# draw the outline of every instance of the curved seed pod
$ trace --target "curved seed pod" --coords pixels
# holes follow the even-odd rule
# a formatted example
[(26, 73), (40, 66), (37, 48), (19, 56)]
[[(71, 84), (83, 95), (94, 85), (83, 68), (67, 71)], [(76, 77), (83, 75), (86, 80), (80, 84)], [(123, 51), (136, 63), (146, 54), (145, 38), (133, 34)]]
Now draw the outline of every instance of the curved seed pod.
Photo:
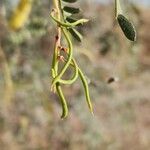
[[(93, 111), (93, 107), (91, 101), (89, 92), (88, 83), (85, 76), (79, 67), (78, 66), (78, 70), (79, 76), (81, 80), (83, 85), (86, 98), (86, 99), (88, 106), (89, 109), (92, 114), (94, 115)], [(73, 59), (72, 58), (72, 62), (69, 64), (73, 67), (75, 67), (73, 63), (74, 62), (76, 61)]]
[(78, 0), (61, 0), (68, 3), (74, 3)]
[(128, 39), (132, 41), (136, 41), (136, 33), (135, 29), (133, 25), (126, 17), (121, 14), (120, 13), (117, 17), (118, 22), (124, 34)]
[(67, 80), (59, 79), (59, 83), (64, 84), (73, 84), (76, 80), (78, 77), (78, 67), (75, 61), (73, 59), (72, 61), (73, 65), (75, 70), (74, 69), (74, 74), (72, 78)]
[(88, 84), (86, 79), (84, 75), (80, 69), (78, 67), (79, 73), (79, 75), (83, 85), (85, 93), (86, 99), (88, 106), (89, 109), (92, 114), (94, 115), (93, 110), (93, 108), (90, 97)]
[(61, 118), (63, 119), (67, 117), (68, 115), (68, 106), (65, 98), (60, 85), (59, 83), (56, 83), (56, 89), (60, 98), (62, 107), (62, 113)]
[(76, 29), (70, 28), (69, 31), (72, 36), (78, 41), (81, 42), (83, 37), (82, 36)]
[(68, 13), (75, 14), (80, 12), (80, 9), (78, 8), (66, 6), (64, 6), (63, 10)]

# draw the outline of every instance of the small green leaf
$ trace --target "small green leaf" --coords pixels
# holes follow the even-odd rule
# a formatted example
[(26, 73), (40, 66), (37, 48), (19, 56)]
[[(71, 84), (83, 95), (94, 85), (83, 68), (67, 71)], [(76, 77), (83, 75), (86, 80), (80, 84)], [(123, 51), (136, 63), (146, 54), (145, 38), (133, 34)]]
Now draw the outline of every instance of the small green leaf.
[(61, 0), (68, 3), (74, 3), (78, 0)]
[(72, 36), (78, 41), (81, 42), (83, 37), (82, 36), (76, 29), (70, 28), (69, 27), (69, 31)]
[(121, 14), (120, 13), (117, 17), (118, 22), (124, 34), (128, 39), (132, 41), (136, 41), (136, 33), (135, 29), (133, 25), (126, 17)]
[(64, 11), (72, 14), (75, 14), (80, 12), (80, 9), (78, 8), (66, 6), (63, 8)]
[(77, 20), (77, 19), (70, 17), (66, 17), (66, 20), (70, 23), (76, 22)]
[[(67, 21), (70, 23), (74, 23), (75, 22), (79, 20), (71, 17), (67, 17), (66, 20)], [(78, 26), (83, 25), (81, 23), (76, 26)]]

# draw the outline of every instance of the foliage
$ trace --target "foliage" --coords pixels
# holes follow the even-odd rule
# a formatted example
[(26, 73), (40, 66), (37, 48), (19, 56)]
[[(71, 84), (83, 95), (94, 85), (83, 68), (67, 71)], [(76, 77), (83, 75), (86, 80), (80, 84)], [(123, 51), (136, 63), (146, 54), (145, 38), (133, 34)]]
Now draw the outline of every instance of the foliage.
[[(53, 81), (52, 80), (51, 90), (55, 92), (56, 90), (60, 98), (62, 106), (62, 114), (61, 118), (63, 118), (67, 117), (68, 113), (68, 108), (66, 100), (62, 91), (61, 84), (65, 84), (65, 85), (69, 84), (73, 84), (79, 76), (83, 84), (84, 89), (88, 106), (90, 111), (93, 113), (93, 110), (90, 98), (88, 84), (86, 79), (80, 68), (78, 66), (76, 62), (73, 57), (73, 46), (69, 33), (70, 32), (73, 37), (80, 41), (82, 40), (82, 35), (74, 28), (78, 26), (78, 25), (82, 25), (89, 21), (86, 19), (77, 19), (77, 20), (73, 18), (73, 14), (78, 14), (81, 10), (78, 8), (67, 6), (62, 7), (63, 0), (53, 0), (54, 6), (55, 4), (55, 9), (53, 9), (51, 13), (51, 17), (57, 24), (57, 34), (55, 37), (55, 43), (53, 59), (52, 66), (52, 70), (51, 68), (52, 73)], [(115, 0), (116, 15), (116, 19), (117, 19), (119, 24), (125, 35), (129, 40), (134, 41), (136, 40), (136, 33), (134, 27), (129, 21), (126, 17), (123, 16), (122, 11), (119, 0)], [(75, 71), (73, 76), (71, 79), (63, 80), (62, 77), (69, 67), (69, 66), (73, 66)], [(68, 46), (66, 47), (62, 46), (61, 41), (61, 33), (63, 33)], [(65, 62), (65, 64), (61, 70), (59, 73), (59, 63), (63, 63), (61, 62)], [(72, 0), (68, 1), (64, 0), (64, 2), (73, 3), (77, 1)], [(61, 51), (65, 52), (65, 58), (61, 53)], [(65, 15), (66, 11), (70, 15)]]
[[(56, 8), (52, 10), (51, 15), (52, 19), (58, 24), (57, 34), (55, 37), (55, 41), (54, 54), (53, 58), (52, 67), (51, 72), (52, 70), (52, 75), (53, 79), (51, 88), (54, 93), (56, 89), (61, 100), (62, 106), (62, 110), (63, 110), (61, 118), (63, 118), (67, 117), (68, 113), (68, 108), (65, 97), (64, 96), (61, 88), (61, 84), (65, 84), (65, 85), (69, 84), (73, 84), (79, 76), (83, 84), (85, 92), (87, 103), (90, 111), (93, 113), (93, 110), (89, 94), (88, 84), (84, 75), (73, 57), (73, 46), (72, 42), (70, 38), (69, 32), (77, 39), (80, 41), (81, 41), (81, 37), (80, 33), (74, 28), (78, 25), (81, 24), (81, 25), (89, 21), (86, 19), (80, 19), (76, 21), (72, 22), (68, 22), (66, 18), (65, 13), (66, 12), (70, 14), (72, 14), (68, 16), (70, 17), (74, 14), (79, 13), (79, 8), (64, 6), (62, 9), (62, 1), (60, 0), (54, 0), (55, 7)], [(74, 67), (74, 74), (72, 78), (67, 80), (61, 79), (64, 74), (68, 68), (70, 66)], [(68, 47), (67, 48), (61, 45), (61, 32), (63, 33), (65, 38), (67, 42)], [(60, 62), (65, 62), (65, 64), (59, 73), (58, 72), (59, 68), (58, 67)], [(66, 56), (66, 59), (61, 53), (61, 51), (64, 51)], [(67, 1), (70, 3), (77, 2), (75, 1)], [(55, 15), (57, 15), (57, 18), (55, 18)]]

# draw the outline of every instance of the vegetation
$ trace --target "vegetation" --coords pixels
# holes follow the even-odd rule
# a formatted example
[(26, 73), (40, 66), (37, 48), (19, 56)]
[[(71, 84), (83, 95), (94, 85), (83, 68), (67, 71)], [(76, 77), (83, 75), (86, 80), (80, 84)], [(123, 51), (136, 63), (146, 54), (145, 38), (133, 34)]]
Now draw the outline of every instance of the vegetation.
[[(68, 0), (70, 1), (64, 0), (53, 0), (55, 7), (50, 14), (52, 19), (57, 23), (57, 34), (55, 37), (55, 42), (53, 60), (51, 70), (53, 79), (51, 89), (53, 92), (57, 91), (58, 94), (61, 100), (62, 106), (62, 114), (61, 118), (63, 118), (67, 117), (68, 113), (68, 108), (66, 100), (62, 91), (61, 84), (72, 84), (77, 80), (78, 76), (79, 76), (83, 84), (84, 89), (88, 106), (90, 111), (93, 113), (93, 109), (90, 98), (88, 84), (86, 78), (77, 64), (74, 58), (73, 57), (73, 46), (69, 33), (79, 41), (81, 42), (82, 38), (82, 35), (74, 28), (78, 26), (78, 25), (82, 25), (89, 21), (86, 19), (74, 19), (74, 14), (78, 14), (81, 10), (78, 8), (67, 6), (62, 6), (63, 1), (69, 3), (74, 3), (78, 0)], [(129, 21), (126, 17), (124, 17), (119, 0), (115, 0), (115, 4), (116, 18), (122, 30), (125, 35), (129, 40), (134, 41), (136, 40), (136, 32), (133, 25)], [(61, 79), (64, 74), (68, 68), (70, 66), (74, 67), (74, 74), (72, 78), (67, 80)], [(61, 33), (63, 33), (65, 38), (67, 42), (67, 48), (63, 47), (61, 43)], [(59, 63), (61, 62), (65, 62), (65, 64), (59, 73)], [(61, 51), (65, 52), (66, 58), (61, 54)], [(66, 12), (70, 14), (65, 15)]]
[[(62, 116), (60, 117), (64, 118), (67, 117), (68, 113), (68, 108), (65, 97), (64, 96), (61, 88), (61, 84), (73, 84), (79, 76), (83, 84), (85, 92), (87, 103), (90, 110), (93, 114), (93, 110), (90, 98), (88, 84), (86, 79), (80, 68), (78, 66), (74, 58), (73, 57), (73, 46), (72, 42), (70, 38), (69, 32), (77, 39), (80, 41), (81, 41), (81, 35), (75, 28), (76, 26), (81, 25), (89, 21), (86, 19), (82, 19), (71, 22), (68, 22), (66, 18), (74, 20), (76, 19), (72, 18), (71, 18), (73, 14), (79, 13), (79, 8), (64, 6), (62, 9), (62, 1), (60, 0), (54, 0), (54, 2), (56, 10), (54, 9), (52, 10), (51, 15), (52, 19), (58, 24), (57, 34), (55, 37), (55, 43), (54, 54), (53, 58), (52, 67), (51, 72), (52, 70), (52, 76), (54, 79), (53, 78), (51, 89), (55, 91), (56, 90), (61, 100), (62, 106), (62, 111), (63, 109)], [(72, 78), (67, 80), (65, 80), (61, 79), (64, 74), (68, 68), (70, 66), (74, 67), (74, 74)], [(67, 48), (61, 45), (61, 32), (63, 33), (68, 45)], [(60, 60), (61, 62), (64, 61), (65, 63), (59, 74), (58, 72), (59, 68), (58, 68)], [(61, 51), (64, 51), (66, 55), (66, 59), (61, 53)], [(77, 1), (72, 0), (70, 1), (66, 1), (64, 2), (73, 3)], [(69, 13), (70, 15), (66, 17), (65, 14), (65, 12)], [(54, 14), (57, 14), (57, 18), (55, 18)]]

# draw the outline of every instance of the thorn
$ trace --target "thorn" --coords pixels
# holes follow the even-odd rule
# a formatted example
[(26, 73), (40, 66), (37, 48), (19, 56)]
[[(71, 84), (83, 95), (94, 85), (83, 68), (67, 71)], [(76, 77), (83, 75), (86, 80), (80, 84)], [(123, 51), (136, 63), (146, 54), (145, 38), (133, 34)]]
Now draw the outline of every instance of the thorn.
[(62, 47), (61, 50), (65, 52), (69, 51), (68, 50), (67, 48)]
[(58, 49), (61, 50), (62, 46), (58, 46)]
[(57, 11), (54, 7), (51, 12), (52, 13), (57, 13)]
[(57, 34), (55, 37), (56, 42), (57, 40), (58, 42), (59, 37)]
[(57, 57), (58, 60), (64, 62), (65, 61), (64, 56), (60, 55)]
[(62, 46), (58, 46), (58, 49), (62, 51), (67, 52), (68, 50), (68, 49)]

